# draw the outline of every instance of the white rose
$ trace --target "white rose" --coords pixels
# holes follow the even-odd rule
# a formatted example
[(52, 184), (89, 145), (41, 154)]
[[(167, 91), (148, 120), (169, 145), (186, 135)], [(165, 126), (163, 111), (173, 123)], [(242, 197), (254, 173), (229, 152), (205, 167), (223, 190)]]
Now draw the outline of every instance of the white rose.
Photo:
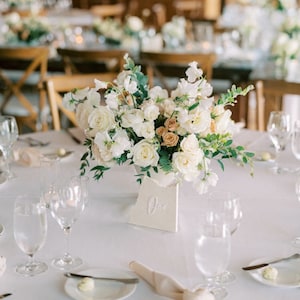
[(157, 101), (159, 99), (167, 99), (168, 97), (168, 91), (159, 86), (154, 86), (156, 87), (151, 88), (149, 92), (149, 96), (151, 100)]
[(142, 140), (134, 146), (133, 151), (133, 162), (138, 166), (142, 167), (153, 166), (157, 166), (159, 158), (159, 156), (157, 152), (155, 147), (151, 143), (146, 140)]
[(202, 77), (203, 73), (204, 72), (200, 69), (198, 69), (198, 63), (194, 61), (189, 64), (189, 68), (186, 70), (186, 74), (189, 82), (193, 82), (199, 78)]
[(176, 107), (175, 102), (173, 100), (167, 99), (161, 104), (161, 107), (163, 111), (163, 115), (168, 118), (173, 114)]
[(88, 120), (89, 116), (92, 112), (94, 108), (89, 103), (85, 102), (84, 102), (82, 103), (81, 103), (77, 106), (75, 116), (79, 127), (84, 130), (89, 128)]
[(199, 148), (199, 142), (195, 135), (196, 134), (190, 134), (182, 140), (180, 146), (183, 152), (189, 153), (190, 154), (194, 156), (195, 164), (199, 164), (202, 160), (204, 156), (203, 150)]
[(99, 107), (93, 109), (91, 113), (88, 118), (88, 123), (91, 130), (89, 133), (92, 136), (96, 136), (94, 135), (98, 132), (102, 132), (107, 131), (111, 129), (115, 126), (114, 114), (107, 107), (103, 106), (99, 106)]
[(142, 109), (144, 114), (144, 118), (148, 121), (152, 121), (156, 120), (159, 115), (159, 110), (158, 106), (150, 102), (149, 102), (144, 105), (143, 105)]
[(107, 133), (98, 132), (95, 136), (94, 142), (96, 146), (97, 145), (99, 153), (99, 159), (104, 162), (108, 162), (112, 161), (114, 157), (113, 156), (111, 150), (112, 141), (110, 137)]
[(93, 156), (97, 164), (102, 166), (111, 167), (117, 164), (116, 163), (114, 160), (106, 161), (104, 160), (102, 156), (102, 152), (100, 152), (100, 150), (97, 144), (95, 142), (92, 146), (91, 151), (92, 149)]
[(198, 165), (198, 161), (193, 154), (186, 152), (175, 152), (172, 157), (173, 166), (175, 170), (178, 170), (186, 181), (194, 181), (199, 175)]
[(116, 92), (112, 91), (111, 92), (105, 95), (105, 101), (108, 107), (112, 109), (117, 110), (119, 105), (118, 96), (118, 94)]
[(121, 126), (125, 128), (134, 127), (134, 125), (141, 124), (144, 120), (144, 116), (142, 111), (137, 109), (133, 109), (131, 110), (125, 111), (121, 118)]
[(143, 137), (147, 139), (151, 139), (154, 138), (155, 134), (155, 130), (154, 123), (153, 121), (147, 121), (149, 122), (145, 122), (137, 124), (134, 125), (133, 128), (136, 133), (139, 137)]

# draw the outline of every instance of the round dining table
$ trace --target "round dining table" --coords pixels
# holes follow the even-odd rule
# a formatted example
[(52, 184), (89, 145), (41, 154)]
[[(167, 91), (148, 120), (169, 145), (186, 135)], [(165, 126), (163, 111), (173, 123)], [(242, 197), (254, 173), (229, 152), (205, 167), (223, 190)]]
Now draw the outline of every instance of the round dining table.
[[(194, 258), (194, 246), (206, 195), (199, 195), (189, 183), (183, 182), (179, 188), (179, 227), (177, 232), (170, 232), (129, 224), (130, 212), (136, 201), (140, 185), (136, 182), (134, 166), (115, 166), (105, 173), (104, 178), (97, 181), (89, 174), (87, 207), (72, 228), (70, 239), (70, 253), (83, 259), (83, 264), (73, 271), (77, 272), (99, 270), (111, 270), (136, 276), (129, 268), (129, 262), (136, 261), (158, 272), (168, 275), (187, 289), (193, 289), (203, 283), (204, 278), (196, 266)], [(226, 285), (228, 295), (226, 299), (235, 300), (283, 300), (300, 299), (300, 267), (297, 274), (289, 276), (288, 272), (293, 264), (300, 264), (297, 260), (278, 266), (280, 281), (271, 282), (262, 278), (260, 271), (245, 271), (241, 268), (257, 261), (267, 261), (288, 256), (299, 251), (292, 243), (293, 238), (300, 235), (300, 205), (295, 193), (296, 171), (275, 175), (270, 170), (274, 160), (259, 160), (259, 154), (266, 150), (273, 157), (271, 145), (266, 133), (243, 129), (234, 136), (234, 143), (243, 145), (257, 154), (253, 162), (254, 172), (252, 177), (249, 166), (241, 166), (234, 160), (226, 160), (224, 172), (215, 161), (212, 166), (219, 176), (218, 184), (212, 190), (230, 190), (239, 195), (242, 207), (243, 217), (239, 228), (232, 236), (232, 250), (228, 268), (236, 277), (232, 283)], [(48, 229), (46, 243), (36, 254), (36, 258), (48, 264), (47, 272), (31, 277), (20, 276), (15, 270), (17, 264), (24, 262), (27, 258), (16, 245), (13, 232), (13, 211), (14, 201), (19, 194), (32, 193), (39, 191), (42, 171), (41, 167), (25, 166), (13, 161), (11, 166), (16, 177), (0, 185), (0, 222), (5, 228), (0, 237), (0, 255), (7, 259), (7, 267), (0, 279), (0, 294), (13, 293), (9, 298), (17, 300), (51, 299), (60, 300), (72, 299), (68, 285), (71, 279), (64, 277), (64, 272), (53, 267), (50, 263), (54, 257), (62, 255), (65, 249), (65, 238), (62, 229), (48, 212)], [(68, 156), (60, 159), (60, 171), (65, 172), (78, 172), (81, 156), (86, 150), (85, 146), (77, 143), (64, 131), (50, 131), (23, 135), (14, 147), (15, 151), (29, 146), (23, 140), (30, 136), (45, 142), (51, 142), (47, 146), (38, 148), (44, 154), (62, 148), (73, 152)], [(99, 294), (94, 297), (83, 297), (74, 299), (106, 299), (161, 300), (167, 298), (157, 294), (149, 284), (141, 279), (127, 294), (103, 298)], [(291, 166), (295, 167), (300, 164), (287, 148), (284, 158)], [(282, 266), (288, 270), (285, 275), (280, 274)]]

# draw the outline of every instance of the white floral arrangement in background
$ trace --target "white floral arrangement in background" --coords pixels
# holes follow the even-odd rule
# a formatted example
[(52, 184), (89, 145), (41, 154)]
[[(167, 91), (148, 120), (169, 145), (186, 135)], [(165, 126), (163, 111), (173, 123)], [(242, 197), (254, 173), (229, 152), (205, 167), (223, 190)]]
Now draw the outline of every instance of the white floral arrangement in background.
[(38, 43), (43, 42), (42, 39), (43, 37), (45, 43), (47, 39), (47, 35), (49, 35), (51, 31), (50, 26), (47, 21), (36, 16), (27, 17), (21, 18), (17, 12), (12, 12), (4, 17), (4, 24), (2, 28), (3, 37), (6, 43), (12, 44), (17, 43), (23, 43), (27, 44)]
[(167, 47), (174, 48), (175, 48), (181, 45), (185, 42), (186, 38), (186, 21), (185, 17), (179, 16), (173, 16), (171, 20), (171, 21), (165, 23), (162, 27), (161, 32), (165, 41)]
[[(231, 119), (231, 111), (226, 109), (226, 105), (234, 105), (236, 97), (240, 95), (246, 95), (254, 86), (249, 86), (244, 90), (234, 86), (225, 94), (216, 99), (212, 96), (213, 89), (211, 85), (204, 77), (196, 62), (191, 62), (186, 71), (187, 78), (180, 79), (176, 89), (170, 93), (158, 86), (149, 89), (148, 78), (141, 71), (141, 67), (136, 65), (131, 58), (125, 56), (124, 70), (120, 73), (114, 82), (105, 82), (95, 79), (95, 87), (71, 91), (64, 95), (63, 102), (68, 109), (75, 111), (79, 127), (85, 132), (87, 151), (81, 158), (81, 171), (84, 175), (89, 168), (94, 174), (94, 178), (98, 180), (103, 177), (105, 172), (116, 165), (131, 164), (139, 167), (140, 171), (137, 175), (137, 181), (141, 182), (144, 177), (159, 173), (166, 174), (175, 174), (178, 181), (185, 180), (193, 183), (199, 193), (207, 192), (209, 186), (215, 186), (219, 177), (210, 167), (211, 160), (216, 159), (224, 169), (223, 159), (234, 158), (244, 165), (251, 162), (252, 153), (247, 152), (242, 146), (232, 146), (232, 136), (234, 129), (234, 123)], [(104, 96), (100, 95), (99, 90), (104, 90)]]

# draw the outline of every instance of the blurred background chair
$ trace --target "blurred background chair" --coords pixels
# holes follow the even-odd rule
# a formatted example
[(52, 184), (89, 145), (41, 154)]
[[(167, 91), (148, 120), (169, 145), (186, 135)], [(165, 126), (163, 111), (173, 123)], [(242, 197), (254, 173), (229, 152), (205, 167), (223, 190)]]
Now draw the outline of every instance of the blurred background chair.
[(105, 4), (93, 5), (90, 7), (90, 11), (91, 11), (93, 15), (102, 18), (116, 18), (121, 20), (124, 18), (125, 12), (126, 7), (125, 7), (124, 3), (117, 3), (115, 4)]
[(286, 80), (266, 79), (268, 80), (259, 80), (255, 82), (256, 92), (256, 129), (260, 131), (265, 131), (267, 126), (268, 119), (271, 111), (278, 111), (284, 109), (284, 101), (286, 97), (291, 95), (295, 95), (299, 96), (298, 102), (300, 102), (300, 83), (292, 82), (284, 81)]
[(172, 83), (172, 78), (178, 82), (178, 79), (181, 78), (186, 77), (185, 72), (187, 68), (188, 64), (194, 61), (198, 62), (198, 67), (202, 69), (205, 77), (209, 81), (212, 79), (213, 65), (216, 59), (216, 55), (213, 53), (206, 54), (200, 53), (193, 53), (163, 52), (150, 52), (142, 51), (140, 56), (142, 64), (146, 66), (146, 72), (149, 80), (149, 84), (151, 87), (156, 85), (155, 80), (159, 82), (163, 87), (169, 91), (173, 88)]
[(128, 52), (120, 49), (111, 49), (107, 50), (97, 49), (93, 50), (85, 49), (63, 48), (58, 48), (57, 52), (61, 57), (63, 61), (65, 73), (69, 75), (79, 73), (89, 73), (118, 72), (123, 69), (124, 61), (124, 55)]
[(0, 79), (2, 98), (0, 109), (0, 113), (15, 116), (21, 133), (27, 128), (32, 131), (43, 130), (47, 130), (47, 112), (45, 91), (43, 88), (43, 82), (47, 76), (48, 58), (48, 47), (0, 47)]
[(82, 89), (88, 87), (94, 87), (95, 85), (94, 81), (95, 79), (112, 82), (117, 77), (117, 73), (92, 73), (90, 74), (61, 75), (55, 75), (50, 77), (46, 79), (44, 83), (48, 98), (52, 120), (53, 128), (55, 130), (60, 130), (63, 128), (67, 128), (70, 124), (74, 127), (78, 126), (74, 112), (69, 110), (64, 107), (62, 102), (63, 94), (71, 91), (75, 89)]

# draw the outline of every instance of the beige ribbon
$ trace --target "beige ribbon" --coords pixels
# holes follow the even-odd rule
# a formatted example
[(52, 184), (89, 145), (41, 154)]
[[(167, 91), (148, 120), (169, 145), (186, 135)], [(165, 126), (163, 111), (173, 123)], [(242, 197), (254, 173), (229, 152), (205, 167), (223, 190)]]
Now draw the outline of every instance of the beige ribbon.
[(156, 272), (142, 264), (135, 261), (131, 261), (129, 266), (135, 273), (141, 277), (153, 287), (157, 294), (176, 300), (213, 300), (215, 299), (214, 295), (209, 292), (208, 290), (204, 289), (199, 289), (192, 291), (186, 289), (178, 282), (166, 275), (158, 272)]

